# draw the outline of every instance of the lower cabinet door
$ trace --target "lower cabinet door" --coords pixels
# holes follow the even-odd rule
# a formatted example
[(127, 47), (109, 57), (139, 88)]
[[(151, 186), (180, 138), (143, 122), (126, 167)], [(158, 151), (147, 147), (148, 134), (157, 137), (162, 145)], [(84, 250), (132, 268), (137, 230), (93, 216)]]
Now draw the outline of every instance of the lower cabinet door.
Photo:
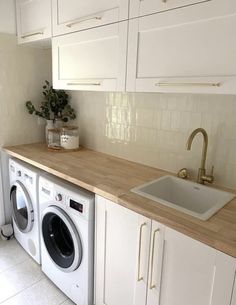
[[(152, 276), (149, 280), (147, 299), (147, 305), (230, 305), (230, 302), (235, 273), (235, 259), (217, 251), (212, 248), (173, 230), (165, 227), (165, 231), (158, 223), (153, 222), (153, 232), (154, 251), (150, 260), (149, 275), (151, 272)], [(155, 238), (154, 232), (158, 232)]]
[(53, 69), (53, 84), (54, 88), (59, 89), (84, 90), (97, 91), (125, 91), (125, 85), (126, 60), (127, 42), (127, 21), (126, 21), (69, 34), (62, 36), (54, 37), (52, 41)]
[(101, 197), (97, 196), (96, 201), (96, 229), (95, 264), (95, 305), (146, 305), (146, 298), (148, 275), (148, 266), (150, 239), (151, 220)]
[(232, 305), (236, 305), (236, 285), (234, 280), (233, 294), (232, 292), (232, 294), (231, 303), (228, 304)]

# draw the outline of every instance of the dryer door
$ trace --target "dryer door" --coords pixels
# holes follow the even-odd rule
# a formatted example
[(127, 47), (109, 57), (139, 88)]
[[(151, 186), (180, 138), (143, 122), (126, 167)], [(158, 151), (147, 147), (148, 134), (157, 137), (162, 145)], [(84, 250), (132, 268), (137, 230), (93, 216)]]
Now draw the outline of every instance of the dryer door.
[(45, 246), (51, 258), (58, 268), (65, 272), (71, 272), (77, 269), (80, 265), (82, 258), (82, 247), (80, 238), (77, 230), (74, 224), (66, 212), (60, 208), (56, 206), (50, 206), (43, 211), (42, 220), (42, 234)]
[(34, 215), (33, 206), (29, 195), (26, 188), (24, 186), (20, 181), (17, 181), (12, 185), (10, 193), (10, 197), (13, 208), (13, 218), (17, 227), (22, 233), (26, 233), (28, 232), (32, 229), (34, 221)]

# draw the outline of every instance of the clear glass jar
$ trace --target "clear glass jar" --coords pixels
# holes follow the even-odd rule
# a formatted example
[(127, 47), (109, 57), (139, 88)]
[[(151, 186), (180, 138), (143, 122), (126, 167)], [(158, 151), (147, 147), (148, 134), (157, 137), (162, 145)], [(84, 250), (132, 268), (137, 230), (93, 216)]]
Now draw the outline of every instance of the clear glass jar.
[(47, 144), (49, 148), (52, 148), (59, 149), (61, 146), (60, 140), (61, 130), (60, 128), (52, 128), (47, 130)]
[(79, 147), (79, 136), (78, 127), (76, 126), (65, 126), (61, 128), (60, 143), (61, 147), (65, 149), (78, 149)]

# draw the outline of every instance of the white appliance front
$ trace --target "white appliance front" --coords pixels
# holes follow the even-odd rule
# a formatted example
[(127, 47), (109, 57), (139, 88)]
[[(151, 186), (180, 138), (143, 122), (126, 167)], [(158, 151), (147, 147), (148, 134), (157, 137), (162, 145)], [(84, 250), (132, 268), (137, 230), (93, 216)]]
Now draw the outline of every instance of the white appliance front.
[(94, 251), (93, 247), (94, 227), (94, 195), (89, 192), (82, 190), (53, 177), (39, 177), (39, 194), (42, 250), (42, 270), (74, 303), (81, 305), (93, 305), (93, 259)]
[(36, 170), (20, 161), (17, 161), (13, 159), (9, 159), (9, 166), (10, 188), (10, 198), (12, 206), (13, 213), (13, 217), (12, 217), (14, 233), (15, 237), (20, 244), (26, 251), (37, 263), (41, 264), (40, 245), (39, 220), (38, 195), (38, 174)]

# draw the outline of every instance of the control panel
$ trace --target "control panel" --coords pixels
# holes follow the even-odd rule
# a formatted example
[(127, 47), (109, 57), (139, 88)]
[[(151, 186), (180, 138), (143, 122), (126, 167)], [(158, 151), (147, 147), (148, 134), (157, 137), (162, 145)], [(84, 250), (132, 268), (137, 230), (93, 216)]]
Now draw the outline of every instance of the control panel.
[(50, 180), (45, 177), (39, 177), (39, 199), (42, 203), (47, 201), (50, 205), (55, 205), (65, 210), (70, 215), (74, 214), (75, 217), (82, 217), (85, 221), (93, 220), (94, 214), (94, 194), (78, 187), (77, 188), (70, 184), (65, 183), (58, 181), (52, 177)]
[(75, 201), (71, 199), (69, 201), (69, 207), (81, 213), (82, 215), (84, 211), (84, 207), (83, 204)]

